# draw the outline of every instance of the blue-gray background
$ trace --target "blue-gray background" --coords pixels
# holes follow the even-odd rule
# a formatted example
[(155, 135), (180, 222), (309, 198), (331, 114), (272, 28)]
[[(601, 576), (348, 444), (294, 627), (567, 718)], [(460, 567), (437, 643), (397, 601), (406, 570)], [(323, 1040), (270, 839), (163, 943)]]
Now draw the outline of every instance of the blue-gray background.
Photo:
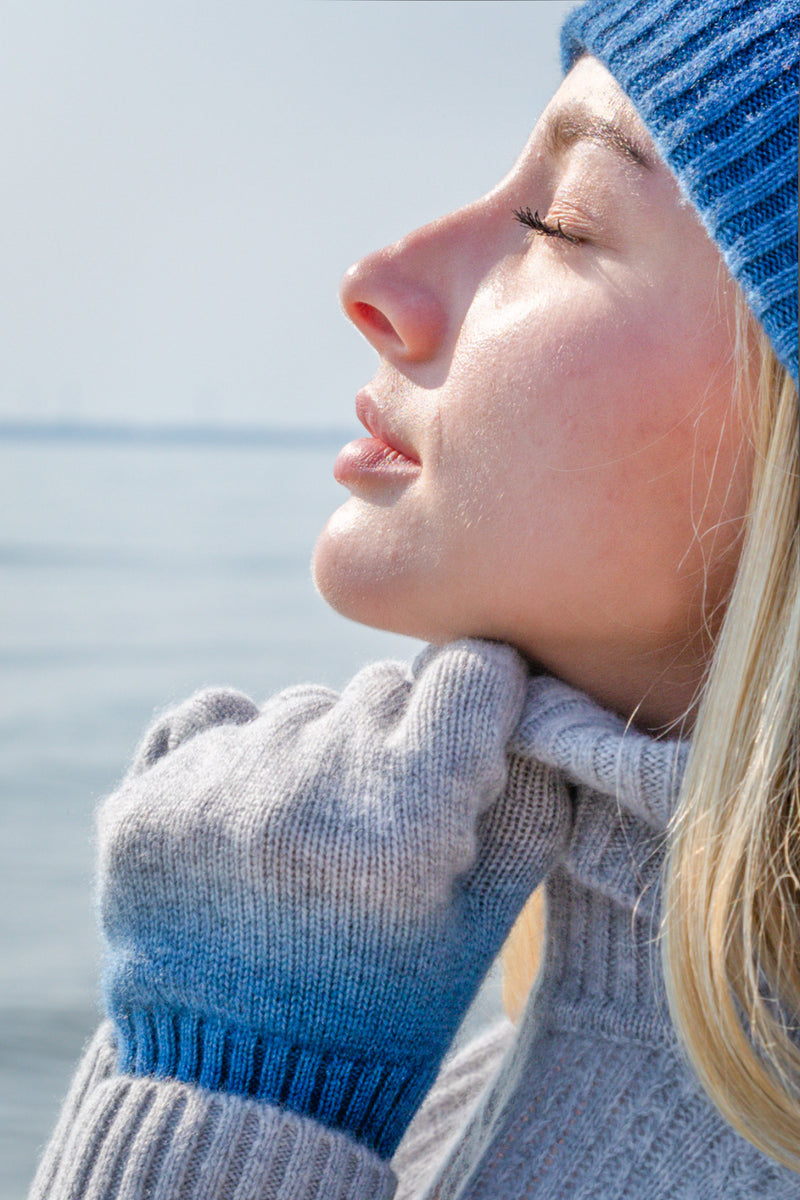
[[(0, 809), (0, 938), (0, 1200), (21, 1197), (81, 1044), (95, 1020), (97, 957), (91, 905), (91, 808), (118, 777), (136, 739), (155, 709), (207, 683), (231, 683), (261, 699), (278, 687), (309, 678), (339, 685), (370, 656), (413, 654), (416, 644), (353, 625), (328, 611), (309, 583), (308, 562), (316, 533), (341, 496), (329, 470), (340, 441), (356, 433), (352, 398), (373, 372), (373, 354), (336, 312), (336, 282), (352, 259), (488, 189), (509, 167), (559, 78), (557, 27), (572, 3), (396, 0), (136, 0), (14, 0), (4, 6), (0, 59), (2, 190), (0, 197)], [(47, 426), (64, 421), (296, 430), (276, 441), (141, 442), (47, 437)], [(2, 421), (38, 422), (41, 434), (15, 439)]]

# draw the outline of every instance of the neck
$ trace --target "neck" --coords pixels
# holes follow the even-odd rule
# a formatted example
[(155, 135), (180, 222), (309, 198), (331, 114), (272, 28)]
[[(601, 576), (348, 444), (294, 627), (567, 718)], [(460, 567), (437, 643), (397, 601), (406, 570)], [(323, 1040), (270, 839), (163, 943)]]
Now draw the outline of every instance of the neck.
[(637, 728), (654, 736), (689, 734), (692, 730), (707, 669), (708, 653), (693, 653), (688, 645), (681, 651), (671, 647), (661, 652), (645, 649), (636, 650), (627, 644), (584, 647), (570, 646), (545, 658), (533, 659), (539, 666), (592, 697), (601, 705), (614, 711)]

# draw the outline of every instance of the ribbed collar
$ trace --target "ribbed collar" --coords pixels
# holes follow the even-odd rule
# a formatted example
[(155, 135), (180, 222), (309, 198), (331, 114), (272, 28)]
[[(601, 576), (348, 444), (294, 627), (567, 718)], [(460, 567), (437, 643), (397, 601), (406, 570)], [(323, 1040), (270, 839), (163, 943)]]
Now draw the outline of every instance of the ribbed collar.
[(530, 757), (561, 771), (574, 782), (613, 798), (624, 808), (658, 830), (665, 828), (674, 807), (688, 755), (689, 741), (674, 739), (656, 739), (640, 732), (615, 714), (600, 707), (586, 695), (551, 677), (537, 675), (529, 681), (523, 713), (510, 747), (513, 752)]

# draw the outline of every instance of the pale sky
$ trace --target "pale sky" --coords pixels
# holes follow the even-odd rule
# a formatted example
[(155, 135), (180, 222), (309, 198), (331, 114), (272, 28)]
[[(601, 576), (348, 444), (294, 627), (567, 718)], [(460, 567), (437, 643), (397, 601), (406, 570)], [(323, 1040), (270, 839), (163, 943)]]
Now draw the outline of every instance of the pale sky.
[(373, 373), (374, 354), (338, 313), (336, 290), (342, 271), (360, 255), (483, 193), (507, 171), (560, 78), (558, 28), (572, 0), (127, 0), (7, 0), (0, 43), (0, 149), (3, 179), (0, 212), (0, 417), (69, 417), (154, 421), (211, 420), (265, 424), (341, 426), (352, 419), (354, 394)]

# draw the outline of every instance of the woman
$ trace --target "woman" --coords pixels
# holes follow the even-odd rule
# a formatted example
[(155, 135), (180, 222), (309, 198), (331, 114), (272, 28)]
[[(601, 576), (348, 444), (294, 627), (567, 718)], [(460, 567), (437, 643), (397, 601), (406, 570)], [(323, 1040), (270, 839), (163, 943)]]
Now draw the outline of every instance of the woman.
[[(259, 708), (235, 691), (205, 691), (168, 715), (147, 734), (127, 778), (99, 813), (100, 907), (107, 948), (105, 995), (109, 1019), (86, 1054), (31, 1193), (37, 1197), (537, 1197), (796, 1197), (800, 1154), (798, 827), (800, 757), (796, 251), (797, 7), (795, 0), (592, 0), (568, 18), (562, 38), (567, 75), (510, 175), (485, 197), (361, 262), (344, 277), (343, 307), (380, 353), (380, 370), (356, 403), (368, 437), (344, 448), (334, 469), (352, 495), (323, 530), (315, 555), (316, 582), (331, 605), (360, 620), (432, 641), (410, 671), (387, 662), (363, 670), (340, 695), (312, 686), (289, 690)], [(525, 901), (543, 881), (548, 899), (545, 962), (518, 1031), (501, 1027), (439, 1068), (465, 1009)]]

